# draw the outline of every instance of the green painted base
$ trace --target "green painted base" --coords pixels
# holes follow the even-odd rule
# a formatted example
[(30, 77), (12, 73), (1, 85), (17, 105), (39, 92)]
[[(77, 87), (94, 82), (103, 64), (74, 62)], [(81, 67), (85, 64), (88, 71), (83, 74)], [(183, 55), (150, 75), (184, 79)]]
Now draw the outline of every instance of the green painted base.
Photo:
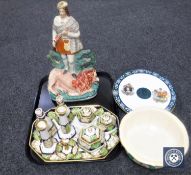
[[(99, 87), (99, 83), (97, 82), (93, 84), (92, 87), (92, 91), (79, 96), (71, 96), (66, 93), (62, 91), (58, 92), (63, 96), (65, 102), (69, 102), (82, 101), (88, 100), (95, 97), (97, 94), (98, 89)], [(56, 95), (49, 91), (50, 96), (53, 101), (55, 101), (56, 97)]]

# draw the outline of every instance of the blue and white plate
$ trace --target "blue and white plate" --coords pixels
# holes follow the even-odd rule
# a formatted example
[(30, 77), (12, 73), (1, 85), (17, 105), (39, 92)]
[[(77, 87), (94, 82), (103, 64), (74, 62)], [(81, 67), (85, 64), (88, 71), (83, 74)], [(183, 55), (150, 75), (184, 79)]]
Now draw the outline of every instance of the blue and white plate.
[[(165, 109), (171, 111), (172, 111), (175, 106), (176, 99), (176, 95), (172, 85), (169, 80), (161, 76), (157, 73), (142, 69), (137, 69), (135, 70), (129, 71), (124, 74), (119, 78), (118, 78), (113, 87), (113, 95), (116, 102), (119, 106), (120, 108), (126, 112), (128, 112), (137, 108), (142, 107), (157, 107), (161, 109)], [(161, 102), (154, 100), (153, 95), (154, 90), (161, 88), (167, 92), (168, 96), (167, 100), (165, 102)], [(134, 88), (134, 93), (129, 95), (127, 95), (122, 92), (125, 84), (126, 86), (129, 82)]]

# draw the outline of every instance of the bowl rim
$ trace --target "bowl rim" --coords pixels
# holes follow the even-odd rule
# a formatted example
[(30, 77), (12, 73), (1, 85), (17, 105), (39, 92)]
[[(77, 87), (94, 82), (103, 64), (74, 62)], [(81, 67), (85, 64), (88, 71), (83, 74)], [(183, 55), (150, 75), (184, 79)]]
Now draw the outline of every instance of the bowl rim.
[(177, 116), (168, 111), (167, 110), (153, 107), (141, 107), (129, 112), (122, 118), (119, 128), (119, 133), (120, 141), (122, 145), (125, 149), (127, 153), (131, 155), (136, 162), (141, 164), (148, 165), (155, 167), (162, 168), (163, 166), (160, 161), (155, 161), (147, 160), (143, 157), (140, 157), (137, 153), (135, 149), (128, 145), (126, 145), (123, 137), (121, 133), (126, 129), (127, 131), (126, 122), (131, 118), (133, 118), (136, 113), (138, 113), (148, 111), (160, 112), (167, 116), (168, 117), (174, 122), (175, 122), (184, 136), (184, 142), (183, 140), (184, 148), (184, 155), (186, 155), (189, 149), (189, 138), (188, 133), (185, 126), (180, 120)]

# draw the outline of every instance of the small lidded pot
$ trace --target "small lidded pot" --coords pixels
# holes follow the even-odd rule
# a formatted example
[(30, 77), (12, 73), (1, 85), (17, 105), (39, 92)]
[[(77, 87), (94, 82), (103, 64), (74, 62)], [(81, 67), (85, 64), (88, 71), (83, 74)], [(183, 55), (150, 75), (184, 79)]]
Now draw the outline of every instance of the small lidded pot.
[(47, 129), (49, 130), (53, 125), (53, 124), (50, 118), (46, 116), (45, 115), (45, 114), (42, 109), (43, 108), (38, 108), (35, 110), (36, 118), (41, 119), (42, 119), (46, 120), (47, 124)]
[(70, 112), (70, 110), (67, 106), (63, 104), (64, 105), (59, 105), (55, 110), (55, 112), (59, 118), (59, 123), (60, 125), (64, 125), (64, 126), (68, 124), (69, 123), (68, 116)]
[(55, 110), (55, 112), (59, 118), (59, 123), (60, 125), (64, 125), (64, 126), (68, 124), (69, 123), (68, 116), (70, 112), (70, 110), (63, 102), (63, 97), (60, 95), (56, 97), (56, 101), (58, 105)]
[(110, 113), (109, 112), (105, 112), (104, 114), (100, 116), (98, 123), (98, 127), (102, 130), (104, 131), (106, 130), (110, 130), (114, 129), (116, 124), (116, 120), (115, 116), (114, 116)]
[(42, 153), (47, 154), (53, 154), (56, 149), (56, 147), (57, 143), (55, 139), (51, 139), (51, 138), (47, 140), (46, 140), (42, 142), (41, 142), (40, 146)]
[(40, 137), (41, 135), (42, 140), (46, 140), (50, 138), (50, 135), (48, 131), (48, 126), (46, 120), (42, 119), (37, 119), (35, 123), (35, 124), (36, 129), (40, 132)]
[(100, 129), (95, 126), (91, 126), (86, 128), (85, 128), (81, 130), (80, 134), (79, 141), (80, 146), (84, 148), (89, 151), (90, 151), (94, 150), (98, 148), (102, 145), (103, 145), (104, 141), (105, 141), (104, 138), (104, 134)]
[(46, 120), (47, 124), (47, 129), (50, 130), (52, 128), (53, 124), (50, 118), (48, 117), (43, 118)]
[(93, 112), (91, 107), (82, 107), (80, 113), (81, 114), (80, 121), (84, 123), (88, 123), (92, 122), (95, 117), (95, 116)]

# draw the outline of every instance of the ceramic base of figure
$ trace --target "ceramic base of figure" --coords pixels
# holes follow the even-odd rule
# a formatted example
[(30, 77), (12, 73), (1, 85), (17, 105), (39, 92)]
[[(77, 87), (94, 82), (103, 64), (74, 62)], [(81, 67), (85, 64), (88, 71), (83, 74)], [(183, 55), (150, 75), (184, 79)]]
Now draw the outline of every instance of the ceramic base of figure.
[[(75, 72), (74, 71), (70, 71), (70, 66), (69, 64), (69, 68), (66, 66), (64, 60), (68, 59), (68, 55), (65, 56), (53, 51), (50, 51), (48, 58), (51, 62), (52, 64), (55, 68), (51, 71), (49, 75), (48, 88), (49, 94), (50, 92), (51, 99), (55, 101), (56, 96), (59, 94), (63, 96), (64, 100), (64, 101), (68, 102), (77, 101), (81, 101), (90, 99), (96, 96), (97, 94), (98, 89), (99, 85), (99, 79), (97, 76), (95, 68), (95, 56), (93, 52), (89, 50), (82, 50), (72, 56), (72, 60)], [(70, 63), (70, 60), (68, 60), (69, 62)]]

